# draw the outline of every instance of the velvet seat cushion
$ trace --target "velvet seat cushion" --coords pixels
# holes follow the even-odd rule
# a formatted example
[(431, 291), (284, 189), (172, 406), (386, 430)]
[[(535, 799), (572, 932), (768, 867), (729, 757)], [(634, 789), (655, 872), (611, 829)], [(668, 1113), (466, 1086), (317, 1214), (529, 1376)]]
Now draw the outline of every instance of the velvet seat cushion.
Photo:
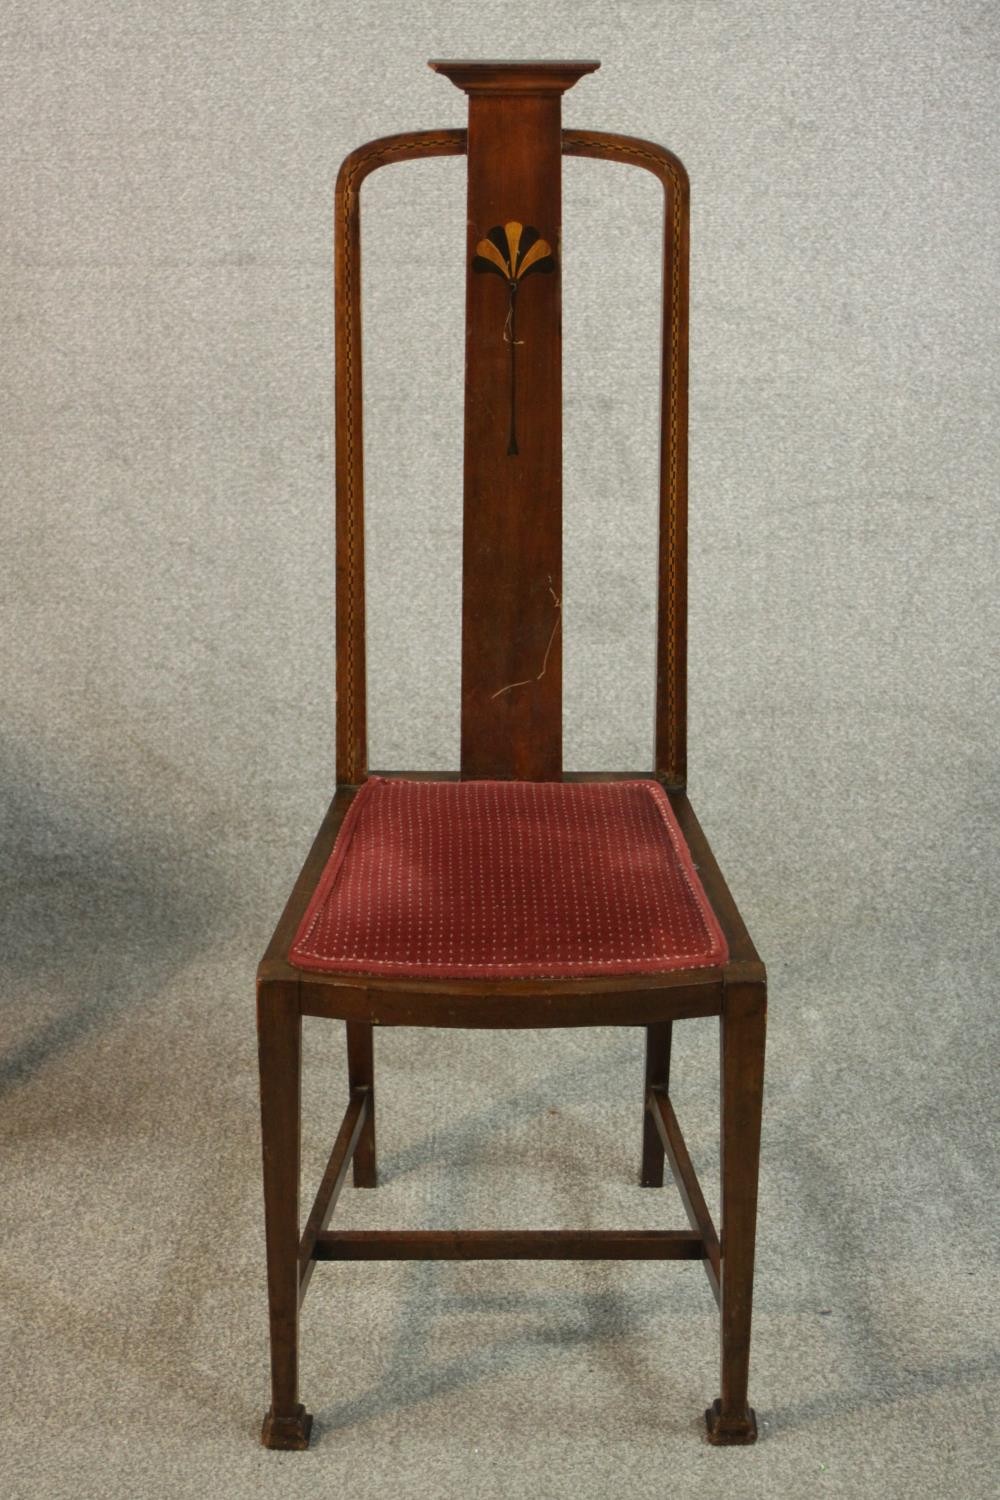
[(592, 977), (621, 974), (648, 974), (718, 965), (728, 956), (725, 942), (665, 792), (653, 780), (581, 783), (464, 781), (442, 782), (370, 777), (356, 793), (290, 950), (290, 961), (301, 969), (414, 979)]

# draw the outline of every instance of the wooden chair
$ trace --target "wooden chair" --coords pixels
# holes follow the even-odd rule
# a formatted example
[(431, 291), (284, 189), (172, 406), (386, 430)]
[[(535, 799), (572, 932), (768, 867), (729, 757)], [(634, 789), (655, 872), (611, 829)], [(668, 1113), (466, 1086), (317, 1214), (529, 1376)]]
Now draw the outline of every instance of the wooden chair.
[[(641, 139), (561, 128), (561, 95), (597, 62), (486, 62), (432, 62), (470, 97), (468, 128), (401, 134), (368, 143), (345, 159), (336, 188), (337, 790), (257, 975), (272, 1394), (261, 1438), (269, 1448), (306, 1448), (312, 1424), (297, 1391), (299, 1309), (317, 1261), (400, 1259), (699, 1259), (721, 1310), (721, 1396), (706, 1412), (708, 1440), (716, 1444), (750, 1444), (757, 1435), (747, 1391), (766, 1007), (765, 973), (685, 794), (687, 277), (688, 193), (686, 172), (671, 152)], [(370, 172), (403, 159), (465, 153), (468, 159), (467, 345), (460, 770), (452, 775), (369, 776), (366, 749), (359, 188)], [(654, 769), (650, 773), (563, 775), (561, 763), (561, 526), (560, 180), (562, 155), (585, 156), (650, 170), (665, 188), (658, 649)], [(661, 1187), (666, 1155), (689, 1221), (686, 1231), (329, 1231), (327, 1226), (350, 1165), (356, 1187), (376, 1186), (373, 1029), (374, 1025), (497, 1028), (628, 1026), (646, 1031), (641, 1182)], [(672, 1022), (718, 1015), (721, 1034), (721, 1234), (713, 1225), (668, 1093)], [(304, 1229), (299, 1222), (301, 1017), (345, 1020), (349, 1093), (344, 1118)]]

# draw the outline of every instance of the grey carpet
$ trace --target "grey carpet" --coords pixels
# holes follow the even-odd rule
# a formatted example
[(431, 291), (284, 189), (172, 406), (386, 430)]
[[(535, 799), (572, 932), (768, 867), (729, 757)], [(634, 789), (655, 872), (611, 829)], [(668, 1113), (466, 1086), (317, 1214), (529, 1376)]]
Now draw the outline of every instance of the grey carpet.
[[(9, 1497), (402, 1496), (989, 1496), (996, 1471), (995, 1052), (997, 493), (997, 7), (969, 0), (498, 4), (8, 0), (0, 20), (3, 934), (2, 1492)], [(772, 973), (772, 997), (752, 1391), (763, 1435), (755, 1450), (712, 1451), (700, 1439), (701, 1408), (717, 1394), (714, 1305), (697, 1266), (320, 1267), (305, 1306), (303, 1390), (317, 1423), (308, 1455), (269, 1455), (255, 1445), (267, 1388), (252, 992), (253, 967), (331, 789), (330, 208), (335, 164), (373, 134), (463, 122), (463, 98), (423, 66), (428, 56), (599, 56), (605, 66), (567, 99), (566, 122), (656, 137), (678, 150), (693, 176), (692, 575), (692, 794)], [(439, 161), (385, 171), (366, 190), (373, 758), (384, 766), (453, 764), (457, 746), (462, 163)], [(635, 174), (575, 161), (566, 170), (567, 757), (578, 768), (648, 762), (651, 642), (657, 185)], [(380, 1035), (382, 1189), (344, 1196), (347, 1224), (681, 1225), (677, 1195), (637, 1189), (639, 1035), (413, 1033)], [(710, 1022), (678, 1028), (677, 1108), (714, 1201), (716, 1038)], [(343, 1040), (337, 1025), (308, 1026), (306, 1193), (311, 1192), (344, 1103)]]

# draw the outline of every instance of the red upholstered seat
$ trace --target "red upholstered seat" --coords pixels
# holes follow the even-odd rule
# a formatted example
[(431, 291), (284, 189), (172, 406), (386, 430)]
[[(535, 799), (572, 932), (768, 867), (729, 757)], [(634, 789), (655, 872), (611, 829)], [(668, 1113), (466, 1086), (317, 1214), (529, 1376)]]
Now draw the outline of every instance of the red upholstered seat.
[(422, 782), (372, 776), (356, 794), (291, 948), (290, 961), (301, 969), (425, 979), (583, 977), (652, 973), (717, 965), (727, 958), (726, 944), (665, 793), (651, 780), (598, 783), (502, 782)]

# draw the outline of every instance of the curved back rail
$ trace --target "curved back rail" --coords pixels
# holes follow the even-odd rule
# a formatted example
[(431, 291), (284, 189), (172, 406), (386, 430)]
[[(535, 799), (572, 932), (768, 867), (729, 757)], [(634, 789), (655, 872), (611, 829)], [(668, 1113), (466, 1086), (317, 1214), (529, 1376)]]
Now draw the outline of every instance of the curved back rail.
[[(467, 133), (463, 128), (405, 133), (374, 140), (352, 152), (343, 162), (336, 184), (335, 233), (336, 408), (335, 413), (336, 494), (336, 767), (338, 784), (356, 785), (367, 774), (364, 542), (363, 401), (361, 342), (360, 185), (370, 173), (393, 162), (466, 153)], [(687, 473), (689, 188), (686, 171), (676, 155), (650, 141), (608, 133), (567, 129), (562, 132), (562, 154), (624, 163), (650, 171), (663, 183), (665, 194), (663, 273), (659, 515), (658, 620), (654, 773), (672, 788), (683, 788), (686, 778), (687, 512)]]

